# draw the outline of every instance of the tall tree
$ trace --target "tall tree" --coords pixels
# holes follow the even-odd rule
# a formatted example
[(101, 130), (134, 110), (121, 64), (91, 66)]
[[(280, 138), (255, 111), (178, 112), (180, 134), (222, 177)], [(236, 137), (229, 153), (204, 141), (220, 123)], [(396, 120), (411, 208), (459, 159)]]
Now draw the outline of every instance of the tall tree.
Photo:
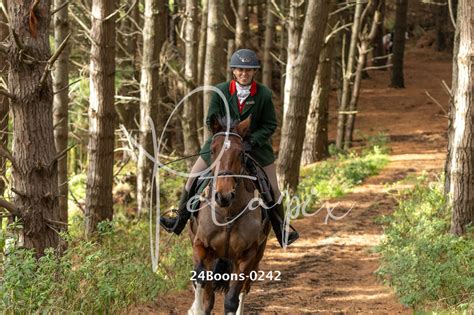
[[(7, 148), (8, 144), (8, 130), (9, 108), (9, 97), (0, 94), (0, 146)], [(8, 24), (6, 13), (0, 10), (0, 43), (7, 39), (9, 33)], [(4, 179), (6, 171), (6, 164), (7, 160), (5, 156), (0, 155), (0, 196), (3, 196), (6, 187), (6, 183)], [(7, 60), (4, 58), (0, 58), (0, 75), (3, 80), (7, 81), (8, 67)], [(6, 0), (2, 0), (0, 3), (6, 8)]]
[[(197, 0), (186, 0), (186, 7), (185, 50), (185, 76), (187, 80), (197, 84), (197, 66), (198, 44), (197, 40), (198, 23), (197, 25), (199, 7), (198, 9)], [(197, 130), (197, 120), (195, 99), (198, 99), (193, 96), (192, 98), (187, 98), (184, 103), (182, 119), (184, 147), (184, 154), (187, 156), (195, 154), (199, 151), (200, 145)], [(193, 86), (188, 84), (186, 87), (186, 94), (190, 93)]]
[(344, 134), (344, 149), (347, 150), (351, 147), (353, 134), (355, 123), (358, 102), (363, 75), (370, 44), (374, 41), (381, 16), (379, 4), (373, 2), (366, 5), (371, 6), (375, 6), (375, 10), (370, 10), (374, 13), (371, 19), (371, 23), (364, 21), (363, 25), (363, 29), (359, 37), (360, 44), (358, 44), (358, 51), (357, 64), (354, 81), (352, 87), (352, 92), (348, 108), (347, 121)]
[(140, 21), (140, 13), (138, 0), (134, 2), (125, 4), (125, 10), (128, 14), (122, 19), (118, 27), (119, 31), (117, 34), (117, 41), (119, 49), (117, 49), (117, 58), (119, 61), (117, 65), (117, 70), (120, 74), (121, 82), (118, 94), (125, 97), (118, 102), (116, 106), (119, 122), (125, 126), (129, 130), (137, 130), (136, 122), (138, 119), (139, 105), (137, 100), (139, 93), (138, 83), (140, 74), (137, 65), (139, 36), (140, 32), (138, 28)]
[[(160, 52), (165, 39), (163, 35), (164, 24), (160, 25), (160, 21), (164, 21), (165, 4), (165, 0), (145, 0), (144, 16), (145, 16), (143, 32), (143, 54), (141, 71), (140, 94), (140, 112), (139, 143), (148, 152), (153, 152), (153, 145), (151, 137), (151, 127), (146, 117), (154, 118), (159, 100), (159, 78), (156, 66), (159, 62)], [(150, 162), (146, 157), (143, 151), (139, 149), (137, 167), (137, 199), (138, 213), (142, 212), (145, 206), (146, 194), (150, 187), (151, 173), (151, 166)]]
[(272, 71), (273, 69), (272, 64), (273, 64), (272, 60), (271, 51), (273, 47), (274, 22), (274, 14), (271, 9), (272, 5), (271, 0), (267, 0), (267, 7), (265, 25), (265, 29), (263, 59), (263, 73), (262, 80), (263, 84), (272, 89)]
[(405, 39), (406, 35), (407, 23), (408, 0), (396, 0), (396, 16), (394, 30), (393, 53), (392, 64), (391, 87), (398, 88), (405, 88), (403, 71), (404, 63)]
[(91, 32), (90, 86), (89, 124), (88, 165), (86, 194), (85, 227), (86, 235), (90, 236), (96, 231), (98, 223), (104, 220), (111, 220), (113, 216), (112, 190), (114, 157), (114, 135), (116, 114), (114, 105), (115, 85), (115, 21), (116, 17), (115, 10), (116, 0), (93, 0), (91, 14), (92, 25)]
[(378, 70), (387, 70), (382, 66), (385, 66), (387, 62), (386, 54), (385, 49), (383, 44), (384, 28), (385, 11), (386, 5), (385, 0), (377, 0), (380, 4), (380, 22), (378, 25), (374, 41), (374, 51), (373, 56), (374, 58), (372, 64), (375, 67), (382, 67)]
[(450, 109), (448, 135), (448, 151), (446, 163), (446, 190), (448, 202), (452, 207), (451, 233), (458, 235), (465, 233), (467, 225), (474, 222), (474, 121), (473, 94), (473, 62), (474, 44), (473, 40), (474, 32), (474, 6), (471, 0), (458, 0), (457, 21), (454, 46), (453, 67), (452, 98)]
[[(221, 80), (220, 67), (221, 54), (224, 52), (221, 45), (220, 34), (222, 22), (222, 0), (209, 0), (208, 5), (207, 28), (207, 35), (205, 60), (204, 75), (204, 85), (208, 86), (217, 84)], [(203, 103), (204, 113), (207, 113), (210, 101), (211, 93), (209, 92), (205, 92), (203, 98)], [(209, 130), (205, 127), (204, 134), (204, 140), (209, 136)]]
[[(55, 59), (51, 57), (49, 39), (50, 11), (51, 1), (42, 1), (27, 0), (23, 1), (9, 1), (8, 6), (10, 28), (14, 38), (11, 42), (11, 46), (7, 47), (7, 58), (10, 65), (8, 84), (9, 92), (2, 93), (10, 96), (11, 106), (11, 111), (13, 118), (13, 156), (3, 149), (3, 154), (12, 160), (12, 186), (14, 194), (13, 204), (2, 200), (0, 204), (21, 220), (23, 227), (20, 238), (23, 242), (22, 246), (36, 250), (37, 257), (43, 255), (45, 249), (49, 247), (56, 248), (60, 245), (60, 239), (57, 231), (64, 229), (64, 223), (60, 223), (57, 174), (57, 155), (54, 142), (53, 121), (53, 91), (50, 70)], [(48, 60), (50, 62), (38, 62)]]
[(355, 6), (354, 17), (352, 25), (352, 30), (349, 49), (347, 59), (347, 64), (345, 68), (343, 77), (341, 101), (340, 100), (337, 126), (336, 147), (342, 150), (344, 142), (344, 134), (347, 118), (347, 109), (349, 104), (351, 92), (351, 83), (353, 78), (353, 74), (355, 66), (355, 58), (358, 39), (361, 23), (361, 18), (364, 5), (363, 1), (358, 1)]
[[(198, 56), (197, 82), (199, 86), (204, 85), (204, 71), (206, 56), (207, 27), (208, 4), (209, 0), (202, 0), (202, 7), (200, 16), (201, 18), (199, 37)], [(198, 135), (200, 143), (203, 144), (204, 142), (204, 126), (203, 122), (204, 118), (204, 107), (202, 103), (204, 98), (200, 98), (196, 103), (197, 109), (196, 111)]]
[[(302, 155), (302, 165), (307, 165), (323, 159), (329, 156), (328, 147), (328, 116), (329, 96), (331, 89), (331, 78), (332, 62), (337, 34), (330, 34), (334, 29), (338, 16), (333, 14), (329, 19), (326, 29), (327, 36), (322, 48), (319, 60), (319, 64), (311, 95), (310, 107), (308, 117), (306, 124), (306, 129)], [(329, 11), (333, 11), (338, 7), (333, 3)]]
[(238, 4), (236, 19), (236, 24), (235, 43), (236, 49), (248, 48), (249, 30), (249, 19), (248, 0), (237, 0)]
[[(58, 58), (55, 65), (53, 81), (54, 89), (54, 122), (55, 128), (54, 132), (55, 138), (55, 143), (57, 152), (67, 152), (68, 140), (68, 107), (69, 99), (68, 94), (69, 90), (68, 88), (69, 70), (68, 66), (69, 60), (69, 50), (67, 46)], [(59, 8), (65, 4), (63, 8), (55, 13), (53, 18), (54, 28), (54, 39), (57, 50), (67, 37), (69, 32), (68, 13), (68, 3), (63, 0), (54, 0), (54, 8)], [(67, 200), (68, 194), (67, 157), (67, 153), (65, 153), (58, 162), (59, 205), (60, 213), (60, 218), (62, 222), (67, 222), (68, 214), (68, 205)]]
[(304, 2), (297, 0), (290, 0), (290, 6), (287, 29), (288, 29), (288, 42), (286, 47), (287, 51), (286, 71), (285, 76), (283, 111), (284, 115), (285, 115), (290, 103), (289, 98), (292, 90), (293, 78), (294, 77), (292, 73), (296, 65), (295, 65), (299, 50), (298, 49), (300, 43), (301, 29), (302, 24), (301, 19), (304, 7)]
[(292, 87), (288, 96), (290, 107), (289, 105), (283, 119), (282, 133), (277, 170), (278, 170), (281, 187), (288, 188), (291, 192), (295, 191), (298, 183), (301, 157), (307, 118), (310, 104), (311, 92), (318, 66), (319, 56), (324, 39), (324, 35), (330, 7), (329, 0), (323, 0), (321, 1), (312, 1), (308, 3), (303, 30), (294, 69), (292, 73)]

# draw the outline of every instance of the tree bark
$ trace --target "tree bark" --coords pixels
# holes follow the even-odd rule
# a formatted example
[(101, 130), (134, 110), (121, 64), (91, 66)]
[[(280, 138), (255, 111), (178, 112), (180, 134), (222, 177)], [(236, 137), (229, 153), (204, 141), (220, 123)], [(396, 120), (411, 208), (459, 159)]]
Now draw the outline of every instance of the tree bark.
[[(120, 51), (120, 56), (122, 60), (119, 64), (121, 73), (122, 83), (118, 92), (119, 95), (136, 97), (137, 99), (139, 96), (139, 92), (138, 83), (140, 79), (137, 67), (137, 55), (139, 36), (138, 37), (139, 30), (137, 27), (140, 22), (140, 17), (139, 4), (138, 2), (129, 4), (134, 5), (133, 8), (129, 6), (124, 7), (127, 12), (130, 11), (129, 15), (122, 22), (120, 26), (121, 32), (123, 33), (118, 40), (123, 49), (118, 50), (117, 55)], [(116, 106), (119, 122), (124, 125), (127, 130), (131, 131), (137, 129), (135, 121), (138, 120), (139, 102), (134, 100), (125, 100), (117, 102)]]
[[(227, 60), (230, 60), (234, 52), (235, 51), (236, 51), (235, 45), (235, 41), (233, 39), (229, 39), (227, 43)], [(226, 77), (226, 81), (229, 81), (233, 79), (233, 72), (231, 68), (229, 67), (227, 67), (227, 71), (226, 72), (227, 76)]]
[(274, 22), (274, 15), (270, 9), (272, 6), (271, 0), (267, 0), (267, 6), (265, 26), (265, 33), (263, 57), (263, 73), (262, 80), (263, 84), (271, 89), (272, 87), (272, 78), (273, 62), (272, 58), (271, 53), (273, 46)]
[(472, 2), (468, 0), (459, 0), (457, 14), (457, 28), (455, 36), (455, 50), (453, 58), (453, 78), (452, 91), (453, 97), (450, 110), (450, 116), (446, 178), (447, 184), (447, 199), (452, 208), (451, 233), (458, 235), (464, 234), (468, 225), (474, 222), (474, 157), (473, 153), (474, 141), (474, 111), (472, 103), (473, 99), (473, 62), (474, 44), (473, 40), (474, 28), (474, 11)]
[(362, 11), (364, 4), (362, 1), (358, 1), (356, 5), (352, 27), (351, 39), (350, 44), (347, 61), (347, 65), (344, 70), (342, 91), (341, 100), (339, 108), (337, 128), (336, 145), (337, 149), (342, 149), (344, 144), (344, 132), (346, 124), (347, 118), (347, 110), (350, 100), (352, 76), (354, 71), (355, 65), (356, 50), (360, 28)]
[[(139, 138), (139, 144), (148, 152), (153, 152), (153, 145), (151, 135), (151, 127), (147, 119), (149, 117), (153, 119), (159, 99), (159, 79), (158, 72), (156, 68), (159, 63), (160, 52), (165, 39), (162, 32), (163, 28), (159, 23), (164, 20), (165, 6), (165, 0), (145, 0), (144, 16), (145, 16), (143, 32), (143, 53), (141, 73), (140, 92), (140, 115)], [(142, 213), (146, 205), (146, 195), (150, 188), (151, 175), (151, 163), (146, 157), (143, 151), (139, 150), (137, 166), (137, 200), (138, 214)]]
[[(68, 107), (69, 99), (68, 95), (69, 73), (68, 63), (69, 57), (69, 49), (67, 46), (56, 61), (53, 81), (54, 91), (58, 91), (54, 96), (53, 106), (54, 108), (54, 122), (55, 130), (54, 130), (56, 150), (58, 153), (66, 151), (68, 144)], [(67, 169), (68, 154), (66, 153), (58, 162), (59, 205), (60, 213), (60, 221), (67, 222), (68, 216), (68, 178)], [(57, 49), (65, 39), (69, 32), (68, 11), (68, 3), (65, 7), (54, 15), (54, 29), (55, 45)], [(64, 4), (64, 0), (54, 0), (54, 8), (57, 8)]]
[[(207, 34), (204, 74), (204, 85), (208, 86), (218, 84), (221, 77), (219, 60), (224, 59), (220, 57), (224, 51), (221, 44), (220, 35), (222, 20), (222, 0), (209, 0), (208, 5)], [(205, 92), (203, 98), (204, 113), (207, 113), (212, 93), (210, 92)], [(210, 134), (208, 129), (204, 128), (204, 139), (207, 139)]]
[(301, 25), (300, 17), (302, 14), (304, 6), (304, 2), (297, 0), (290, 0), (290, 7), (288, 25), (287, 59), (286, 63), (286, 67), (283, 103), (283, 115), (285, 115), (290, 103), (289, 102), (290, 95), (292, 88), (293, 80), (292, 82), (293, 77), (292, 73), (295, 67), (295, 63), (298, 56), (298, 47), (300, 42), (301, 30)]
[(391, 84), (390, 86), (394, 88), (405, 88), (403, 71), (404, 63), (405, 38), (406, 34), (407, 22), (408, 0), (396, 0), (397, 7), (396, 10), (396, 16), (394, 30), (393, 53), (392, 61), (393, 67), (392, 66)]
[(91, 36), (90, 87), (89, 128), (89, 135), (88, 156), (89, 164), (87, 176), (85, 220), (85, 231), (87, 236), (91, 236), (96, 231), (98, 223), (105, 220), (112, 220), (113, 216), (112, 190), (114, 155), (114, 134), (116, 114), (114, 105), (115, 85), (115, 17), (116, 0), (92, 0), (92, 23)]
[[(378, 0), (380, 3), (380, 12), (381, 16), (380, 18), (380, 22), (377, 28), (376, 36), (374, 40), (374, 51), (373, 55), (374, 59), (373, 60), (372, 65), (376, 67), (381, 67), (387, 65), (387, 58), (383, 58), (386, 54), (383, 43), (384, 30), (385, 8), (385, 0)], [(386, 70), (386, 68), (382, 68), (379, 70)]]
[(235, 43), (236, 49), (248, 48), (248, 41), (250, 33), (249, 32), (249, 19), (248, 4), (248, 0), (237, 0), (238, 5), (237, 9), (238, 13), (236, 17), (236, 26)]
[[(49, 38), (50, 12), (51, 0), (40, 1), (33, 10), (34, 0), (8, 2), (9, 9), (10, 28), (16, 35), (19, 41), (13, 41), (8, 53), (8, 61), (10, 65), (8, 84), (9, 92), (15, 96), (11, 101), (11, 111), (13, 118), (13, 152), (12, 185), (18, 193), (14, 194), (13, 202), (18, 211), (23, 227), (20, 236), (20, 246), (33, 249), (38, 257), (43, 255), (46, 248), (57, 248), (61, 244), (58, 232), (64, 228), (64, 224), (52, 223), (60, 221), (60, 216), (58, 194), (58, 172), (53, 127), (53, 94), (51, 77), (46, 63), (33, 60), (46, 60), (51, 57)], [(32, 61), (27, 55), (34, 57)], [(30, 24), (33, 19), (36, 23)]]
[[(0, 94), (0, 143), (4, 148), (8, 148), (8, 133), (9, 111), (9, 97)], [(7, 160), (4, 156), (0, 156), (0, 196), (3, 196), (5, 191), (6, 185), (5, 179), (6, 169), (6, 164)], [(5, 14), (0, 11), (0, 42), (2, 42), (7, 38), (9, 34), (9, 30), (7, 24), (7, 18)], [(7, 59), (3, 58), (0, 58), (0, 69), (8, 69)], [(4, 81), (8, 82), (7, 71), (3, 72), (2, 70), (1, 76)], [(5, 7), (6, 1), (2, 0), (1, 2)]]
[(372, 18), (372, 24), (369, 30), (369, 24), (365, 23), (363, 32), (360, 37), (360, 46), (358, 56), (357, 65), (354, 82), (352, 86), (352, 90), (351, 97), (348, 108), (347, 122), (345, 127), (344, 144), (344, 150), (348, 150), (351, 146), (357, 110), (357, 106), (360, 92), (360, 88), (363, 77), (363, 70), (366, 64), (366, 59), (370, 44), (372, 43), (376, 35), (378, 25), (380, 21), (381, 13), (377, 7)]
[[(198, 78), (197, 82), (200, 87), (204, 84), (204, 72), (206, 52), (207, 30), (208, 0), (202, 0), (201, 21), (199, 38), (198, 55), (198, 72), (197, 74)], [(201, 98), (199, 98), (196, 104), (197, 108), (196, 112), (197, 118), (197, 123), (198, 137), (201, 145), (205, 142), (204, 135), (204, 107), (203, 102), (204, 96)]]
[[(301, 165), (307, 165), (324, 159), (329, 156), (328, 145), (328, 116), (329, 96), (331, 89), (331, 81), (332, 59), (334, 55), (334, 51), (337, 33), (335, 34), (323, 45), (319, 59), (319, 64), (311, 95), (310, 107), (308, 117), (306, 124), (306, 129), (303, 148)], [(337, 20), (337, 15), (332, 15), (329, 19), (328, 25), (326, 28), (326, 35), (330, 34)], [(330, 11), (333, 11), (338, 7), (332, 3)]]
[[(185, 75), (186, 79), (193, 82), (197, 82), (197, 57), (198, 49), (197, 34), (197, 29), (198, 9), (197, 0), (186, 0), (186, 14), (185, 49)], [(197, 120), (195, 99), (199, 99), (194, 95), (191, 97), (186, 99), (184, 103), (182, 119), (184, 147), (184, 155), (187, 156), (195, 154), (199, 152), (200, 146), (197, 130)], [(193, 87), (187, 86), (186, 89), (186, 94), (190, 93)], [(192, 160), (186, 159), (188, 167), (192, 167)]]
[(311, 91), (315, 78), (318, 66), (319, 57), (324, 37), (325, 30), (329, 12), (329, 0), (322, 1), (312, 1), (308, 3), (301, 41), (299, 47), (292, 80), (293, 80), (292, 88), (289, 92), (289, 106), (283, 119), (282, 134), (280, 146), (278, 164), (278, 171), (280, 183), (280, 187), (287, 188), (290, 192), (294, 192), (298, 185), (300, 165), (305, 131), (309, 108), (311, 95)]

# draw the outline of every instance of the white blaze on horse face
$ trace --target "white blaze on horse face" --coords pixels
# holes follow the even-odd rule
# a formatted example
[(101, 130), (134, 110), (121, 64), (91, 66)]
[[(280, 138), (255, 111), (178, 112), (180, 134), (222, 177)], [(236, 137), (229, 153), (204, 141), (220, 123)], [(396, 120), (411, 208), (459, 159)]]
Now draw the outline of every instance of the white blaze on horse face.
[(243, 292), (242, 291), (239, 295), (239, 306), (237, 310), (236, 315), (243, 315), (244, 313), (243, 311), (244, 307), (244, 303), (245, 293)]
[(231, 146), (231, 144), (230, 140), (225, 140), (224, 143), (224, 150), (228, 150)]
[(203, 303), (203, 291), (202, 284), (200, 283), (196, 283), (195, 290), (195, 298), (193, 304), (189, 310), (188, 311), (188, 315), (204, 315), (205, 313)]

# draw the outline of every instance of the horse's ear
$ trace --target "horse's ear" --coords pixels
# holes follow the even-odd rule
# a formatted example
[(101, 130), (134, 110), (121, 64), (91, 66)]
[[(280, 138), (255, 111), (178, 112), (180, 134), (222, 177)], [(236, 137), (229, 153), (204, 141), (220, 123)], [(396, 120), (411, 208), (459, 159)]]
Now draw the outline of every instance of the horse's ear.
[(242, 137), (245, 137), (247, 134), (250, 127), (251, 121), (251, 115), (248, 115), (250, 116), (243, 121), (238, 124), (236, 128), (237, 133)]
[(220, 123), (219, 118), (218, 119), (217, 115), (212, 115), (210, 122), (210, 128), (213, 134), (214, 134), (218, 132), (222, 131), (222, 127)]

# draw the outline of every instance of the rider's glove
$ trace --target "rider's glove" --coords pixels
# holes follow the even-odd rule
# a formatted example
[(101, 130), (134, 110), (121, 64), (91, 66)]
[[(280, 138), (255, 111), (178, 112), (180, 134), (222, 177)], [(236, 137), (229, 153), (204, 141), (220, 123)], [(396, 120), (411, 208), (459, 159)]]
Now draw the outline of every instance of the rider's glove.
[(248, 153), (252, 151), (253, 143), (251, 140), (245, 140), (243, 144), (243, 151)]

